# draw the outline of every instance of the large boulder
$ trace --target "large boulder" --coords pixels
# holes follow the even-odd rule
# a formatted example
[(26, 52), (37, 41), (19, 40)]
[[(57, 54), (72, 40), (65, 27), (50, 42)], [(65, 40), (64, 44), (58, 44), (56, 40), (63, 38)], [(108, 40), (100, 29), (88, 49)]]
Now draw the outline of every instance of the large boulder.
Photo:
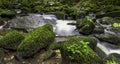
[(96, 35), (96, 36), (99, 40), (108, 42), (112, 44), (119, 45), (120, 45), (119, 40), (120, 42), (120, 36), (116, 34), (106, 33), (104, 34)]
[(84, 64), (85, 63), (89, 64), (93, 63), (91, 64), (96, 64), (97, 61), (97, 63), (101, 62), (100, 59), (94, 51), (88, 46), (89, 42), (86, 42), (81, 39), (82, 38), (76, 37), (71, 37), (73, 38), (69, 38), (67, 42), (63, 43), (61, 49), (62, 59), (62, 61), (63, 59), (62, 64), (68, 64), (73, 63), (80, 64), (78, 63)]
[(52, 43), (53, 43), (55, 36), (55, 34), (54, 34), (52, 25), (48, 24), (47, 24), (43, 26), (38, 28), (35, 30), (29, 33), (18, 47), (17, 52), (18, 50), (18, 55), (22, 57), (26, 57), (24, 58), (29, 57), (33, 55), (42, 49), (47, 47), (48, 46)]
[(43, 14), (45, 15), (37, 14), (29, 14), (28, 16), (24, 16), (20, 17), (22, 16), (17, 16), (17, 17), (11, 20), (10, 21), (8, 24), (10, 28), (16, 29), (17, 30), (30, 31), (33, 29), (35, 29), (48, 23), (55, 25), (56, 23), (57, 18), (56, 17), (55, 15), (49, 15), (45, 14), (47, 15)]
[(16, 50), (18, 46), (24, 38), (24, 36), (19, 32), (14, 30), (10, 32), (5, 35), (5, 36), (0, 39), (0, 47), (8, 49)]
[(80, 34), (81, 33), (85, 35), (88, 35), (92, 33), (95, 27), (95, 25), (92, 19), (90, 18), (85, 18), (83, 19), (78, 19), (77, 21), (77, 25), (76, 26)]

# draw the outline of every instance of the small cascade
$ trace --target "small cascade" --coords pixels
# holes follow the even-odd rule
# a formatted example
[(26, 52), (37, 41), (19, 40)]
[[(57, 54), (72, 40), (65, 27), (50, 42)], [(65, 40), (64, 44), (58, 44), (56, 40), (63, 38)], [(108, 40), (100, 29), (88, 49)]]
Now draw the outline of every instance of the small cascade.
[[(117, 54), (120, 55), (120, 47), (116, 45), (112, 44), (108, 42), (103, 41), (99, 41), (97, 44), (97, 46), (95, 50), (99, 56), (103, 57), (101, 58), (106, 58), (113, 54)], [(111, 24), (102, 24), (100, 23), (100, 19), (97, 19), (96, 22), (96, 27), (100, 26), (104, 28), (104, 33), (102, 34), (108, 34), (106, 33), (112, 34), (118, 36), (116, 35), (118, 34), (113, 31), (111, 31), (113, 27), (112, 26)], [(105, 36), (104, 36), (106, 38), (110, 36)], [(120, 58), (117, 58), (118, 62)], [(99, 36), (98, 35), (98, 37), (99, 37)], [(112, 37), (110, 37), (110, 38), (111, 38)], [(118, 43), (119, 43), (119, 42), (118, 41)]]
[(55, 30), (56, 35), (59, 36), (68, 36), (79, 35), (78, 31), (76, 31), (76, 26), (74, 25), (68, 25), (68, 23), (76, 23), (76, 21), (72, 20), (57, 20), (56, 23), (57, 23), (55, 27), (56, 27)]
[(115, 46), (115, 45), (110, 44), (106, 42), (100, 42), (97, 44), (97, 48), (101, 49), (101, 51), (97, 49), (95, 50), (100, 53), (97, 53), (102, 57), (104, 58), (108, 56), (113, 53), (115, 53), (120, 54), (120, 48)]
[(1, 29), (8, 23), (4, 21), (0, 21), (0, 29)]
[(57, 36), (69, 36), (78, 35), (79, 34), (76, 30), (76, 26), (74, 25), (68, 25), (68, 23), (76, 23), (76, 21), (72, 20), (58, 20), (55, 15), (48, 14), (50, 15), (45, 14), (41, 15), (42, 14), (29, 14), (29, 16), (25, 16), (21, 17), (19, 16), (9, 21), (11, 22), (9, 27), (14, 28), (19, 28), (17, 29), (22, 28), (23, 30), (23, 28), (27, 30), (28, 31), (35, 28), (42, 26), (48, 23), (52, 24), (53, 26), (54, 32), (55, 32)]

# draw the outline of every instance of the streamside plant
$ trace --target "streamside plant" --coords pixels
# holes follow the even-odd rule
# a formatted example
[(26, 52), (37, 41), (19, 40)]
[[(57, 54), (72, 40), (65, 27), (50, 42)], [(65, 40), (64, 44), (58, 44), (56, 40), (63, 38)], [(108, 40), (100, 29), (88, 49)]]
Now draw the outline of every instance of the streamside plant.
[(71, 38), (66, 42), (62, 45), (61, 52), (62, 56), (63, 64), (69, 64), (71, 62), (79, 63), (84, 64), (84, 63), (91, 64), (91, 63), (94, 64), (98, 64), (100, 60), (100, 56), (99, 58), (98, 55), (88, 46), (89, 42), (86, 42), (80, 39), (81, 38), (73, 37), (75, 38)]
[(28, 57), (32, 56), (36, 53), (42, 49), (47, 47), (48, 46), (54, 41), (55, 35), (53, 31), (53, 29), (52, 25), (48, 24), (47, 24), (43, 26), (38, 28), (35, 30), (29, 33), (18, 47), (18, 51), (17, 49), (19, 55), (25, 58)]
[(107, 60), (106, 64), (120, 64), (114, 60)]
[(19, 32), (14, 30), (10, 32), (5, 35), (5, 36), (0, 39), (0, 47), (8, 49), (16, 50), (18, 46), (24, 38), (24, 36)]
[(113, 27), (116, 27), (114, 28), (120, 27), (120, 23), (115, 23), (114, 22)]

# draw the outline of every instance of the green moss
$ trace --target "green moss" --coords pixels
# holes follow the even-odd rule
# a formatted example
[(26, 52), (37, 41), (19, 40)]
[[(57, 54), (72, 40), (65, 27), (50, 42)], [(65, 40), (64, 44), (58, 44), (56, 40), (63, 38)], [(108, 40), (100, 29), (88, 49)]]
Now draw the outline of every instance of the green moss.
[(69, 63), (70, 62), (75, 62), (80, 63), (78, 62), (83, 63), (84, 63), (91, 64), (89, 63), (95, 64), (96, 63), (97, 64), (98, 61), (100, 61), (100, 59), (94, 51), (88, 46), (89, 42), (86, 42), (81, 39), (81, 38), (73, 37), (75, 38), (71, 38), (66, 42), (62, 45), (61, 52), (62, 56), (62, 60)]
[(24, 38), (24, 36), (20, 33), (17, 31), (12, 31), (8, 33), (6, 35), (0, 39), (0, 47), (10, 49), (16, 50), (16, 49), (21, 42)]
[(120, 27), (120, 23), (115, 23), (114, 22), (113, 27), (116, 27), (114, 28)]
[(107, 60), (106, 64), (120, 64), (114, 60)]
[(38, 28), (27, 35), (20, 45), (18, 47), (18, 51), (19, 55), (23, 57), (27, 57), (31, 56), (39, 51), (43, 48), (47, 47), (49, 45), (54, 41), (55, 35), (53, 31), (53, 29), (52, 25), (48, 24), (47, 24), (43, 26)]

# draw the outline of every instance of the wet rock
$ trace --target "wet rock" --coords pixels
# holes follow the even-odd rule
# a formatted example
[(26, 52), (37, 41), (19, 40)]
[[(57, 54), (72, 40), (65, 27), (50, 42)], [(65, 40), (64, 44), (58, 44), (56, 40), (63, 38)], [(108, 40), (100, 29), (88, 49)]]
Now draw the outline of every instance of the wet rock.
[(116, 33), (120, 33), (120, 27), (118, 27), (114, 28), (116, 27), (112, 27), (111, 31), (115, 32)]
[(80, 33), (86, 35), (88, 35), (92, 33), (95, 27), (95, 25), (92, 19), (90, 18), (83, 18), (85, 19), (81, 19), (77, 20), (77, 24), (76, 22), (77, 25), (76, 26), (79, 32)]
[(113, 24), (114, 22), (118, 22), (118, 20), (114, 18), (110, 17), (104, 17), (99, 21), (101, 24), (110, 25), (108, 24)]
[(114, 53), (113, 53), (109, 55), (107, 59), (111, 59), (112, 60), (113, 59), (118, 62), (120, 63), (120, 54)]
[(96, 36), (99, 40), (108, 42), (112, 44), (119, 45), (120, 45), (119, 41), (120, 43), (120, 36), (116, 34), (105, 33), (105, 34), (96, 35)]
[(104, 33), (104, 28), (102, 26), (99, 26), (95, 27), (95, 28), (93, 32), (94, 33), (99, 34)]
[(14, 28), (20, 30), (18, 29), (28, 30), (29, 32), (29, 30), (37, 28), (46, 24), (47, 23), (49, 23), (53, 25), (57, 23), (56, 22), (57, 19), (55, 15), (47, 15), (33, 14), (29, 14), (29, 16), (25, 16), (21, 17), (22, 16), (17, 16), (17, 17), (11, 20), (10, 19), (9, 26), (10, 28)]
[(67, 38), (63, 37), (56, 37), (55, 40), (55, 42), (60, 43), (67, 41)]

